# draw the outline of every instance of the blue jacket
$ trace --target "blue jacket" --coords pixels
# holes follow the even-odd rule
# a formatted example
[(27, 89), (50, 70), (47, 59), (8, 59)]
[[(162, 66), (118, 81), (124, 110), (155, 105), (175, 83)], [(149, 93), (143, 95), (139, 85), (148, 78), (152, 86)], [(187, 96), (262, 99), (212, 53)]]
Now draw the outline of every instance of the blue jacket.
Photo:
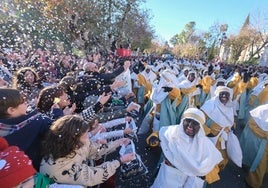
[(35, 110), (29, 114), (14, 118), (2, 119), (0, 119), (0, 133), (2, 127), (9, 127), (10, 131), (8, 135), (4, 136), (10, 145), (14, 145), (17, 146), (27, 154), (33, 162), (34, 167), (38, 170), (40, 165), (41, 160), (40, 149), (41, 140), (47, 131), (48, 131), (52, 121), (49, 117), (39, 113)]

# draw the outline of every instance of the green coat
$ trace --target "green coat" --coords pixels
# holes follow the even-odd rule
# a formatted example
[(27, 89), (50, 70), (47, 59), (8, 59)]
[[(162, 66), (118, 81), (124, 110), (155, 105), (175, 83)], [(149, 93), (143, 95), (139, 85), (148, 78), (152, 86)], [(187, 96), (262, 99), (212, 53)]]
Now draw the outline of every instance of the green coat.
[(189, 103), (189, 99), (187, 95), (183, 95), (181, 103), (177, 106), (176, 104), (177, 100), (171, 101), (169, 97), (168, 96), (163, 100), (161, 104), (160, 115), (160, 127), (165, 126), (173, 125), (178, 124), (180, 123), (183, 112), (188, 108)]

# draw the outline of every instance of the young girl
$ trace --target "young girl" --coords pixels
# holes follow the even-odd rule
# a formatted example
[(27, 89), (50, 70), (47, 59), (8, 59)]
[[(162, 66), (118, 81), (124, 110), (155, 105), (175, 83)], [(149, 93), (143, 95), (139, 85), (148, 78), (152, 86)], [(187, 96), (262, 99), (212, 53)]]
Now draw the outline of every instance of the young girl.
[(70, 101), (64, 89), (61, 87), (54, 85), (55, 86), (50, 86), (46, 87), (40, 91), (37, 101), (37, 107), (38, 111), (47, 115), (53, 119), (56, 119), (61, 116), (73, 113), (75, 106), (74, 104), (73, 108), (66, 107), (69, 105), (70, 105)]
[(17, 146), (21, 149), (32, 159), (34, 166), (38, 171), (41, 159), (40, 154), (40, 141), (45, 133), (47, 132), (52, 122), (50, 118), (39, 113), (36, 110), (26, 114), (27, 104), (23, 96), (18, 90), (14, 89), (4, 88), (0, 88), (0, 136), (5, 137), (9, 144)]
[(122, 156), (120, 159), (106, 162), (98, 166), (90, 166), (90, 160), (95, 160), (100, 159), (102, 155), (112, 152), (118, 147), (123, 144), (128, 144), (130, 139), (124, 138), (110, 142), (104, 148), (102, 145), (89, 141), (88, 132), (91, 128), (92, 124), (85, 121), (79, 116), (75, 115), (67, 115), (54, 122), (42, 144), (42, 149), (43, 159), (41, 163), (40, 172), (54, 179), (55, 182), (77, 185), (88, 186), (93, 186), (104, 182), (115, 173), (120, 164), (131, 161), (134, 157), (133, 153)]

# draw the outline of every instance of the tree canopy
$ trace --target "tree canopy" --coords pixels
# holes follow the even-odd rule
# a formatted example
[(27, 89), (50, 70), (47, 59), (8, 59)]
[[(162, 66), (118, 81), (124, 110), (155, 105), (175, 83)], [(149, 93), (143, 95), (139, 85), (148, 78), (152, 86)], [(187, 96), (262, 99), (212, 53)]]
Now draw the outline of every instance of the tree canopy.
[(114, 50), (111, 46), (131, 46), (133, 48), (148, 48), (154, 33), (149, 24), (150, 16), (147, 10), (141, 9), (139, 5), (145, 1), (143, 0), (55, 0), (3, 0), (0, 10), (0, 45), (3, 47), (27, 49), (32, 48), (49, 48), (69, 50), (76, 49), (87, 51), (94, 49), (98, 49), (107, 52)]

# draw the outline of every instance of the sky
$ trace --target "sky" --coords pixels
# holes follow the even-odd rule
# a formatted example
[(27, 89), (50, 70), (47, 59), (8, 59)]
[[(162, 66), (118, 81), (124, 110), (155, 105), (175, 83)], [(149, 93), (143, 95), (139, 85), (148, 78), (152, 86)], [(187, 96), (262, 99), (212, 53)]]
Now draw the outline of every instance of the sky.
[(184, 28), (185, 25), (191, 21), (195, 21), (196, 25), (196, 29), (203, 31), (208, 31), (210, 26), (214, 25), (215, 23), (224, 24), (228, 24), (228, 29), (227, 33), (237, 33), (242, 26), (248, 14), (253, 15), (254, 19), (267, 16), (267, 23), (268, 21), (268, 0), (200, 0), (146, 0), (146, 2), (143, 6), (147, 9), (149, 9), (150, 14), (152, 17), (151, 24), (155, 31), (157, 36), (167, 41), (176, 34), (180, 33)]

